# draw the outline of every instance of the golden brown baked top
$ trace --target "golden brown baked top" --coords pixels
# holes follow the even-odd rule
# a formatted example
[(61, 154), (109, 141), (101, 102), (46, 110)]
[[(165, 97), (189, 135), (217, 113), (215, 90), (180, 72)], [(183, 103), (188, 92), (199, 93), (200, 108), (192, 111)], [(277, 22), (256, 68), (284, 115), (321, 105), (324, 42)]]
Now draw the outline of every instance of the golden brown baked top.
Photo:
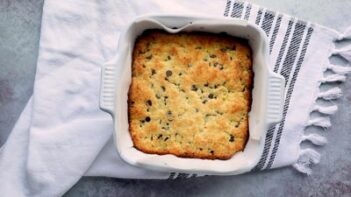
[(170, 34), (159, 30), (147, 30), (136, 41), (133, 52), (132, 67), (132, 80), (128, 97), (129, 129), (135, 147), (143, 152), (159, 154), (172, 154), (182, 157), (190, 157), (212, 159), (229, 159), (234, 153), (243, 150), (248, 137), (248, 112), (250, 111), (252, 82), (253, 74), (252, 70), (251, 51), (246, 41), (223, 34), (187, 33)]

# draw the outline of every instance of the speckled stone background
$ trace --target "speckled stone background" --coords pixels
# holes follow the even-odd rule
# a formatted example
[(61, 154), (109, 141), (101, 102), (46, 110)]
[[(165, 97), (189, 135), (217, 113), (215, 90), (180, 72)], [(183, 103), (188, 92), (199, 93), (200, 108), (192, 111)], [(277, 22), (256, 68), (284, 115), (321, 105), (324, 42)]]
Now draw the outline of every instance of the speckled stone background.
[[(351, 77), (341, 85), (344, 90), (344, 96), (336, 102), (339, 106), (339, 111), (332, 118), (333, 128), (321, 132), (328, 137), (329, 143), (326, 147), (316, 148), (323, 154), (321, 163), (313, 168), (314, 172), (311, 176), (305, 176), (288, 167), (269, 171), (228, 177), (206, 177), (183, 180), (161, 181), (127, 180), (95, 177), (83, 178), (69, 191), (65, 195), (66, 197), (79, 196), (346, 196), (351, 196)], [(36, 66), (43, 0), (0, 0), (0, 146), (4, 143), (32, 92)], [(342, 31), (351, 24), (351, 0), (251, 0), (249, 1), (277, 10)]]

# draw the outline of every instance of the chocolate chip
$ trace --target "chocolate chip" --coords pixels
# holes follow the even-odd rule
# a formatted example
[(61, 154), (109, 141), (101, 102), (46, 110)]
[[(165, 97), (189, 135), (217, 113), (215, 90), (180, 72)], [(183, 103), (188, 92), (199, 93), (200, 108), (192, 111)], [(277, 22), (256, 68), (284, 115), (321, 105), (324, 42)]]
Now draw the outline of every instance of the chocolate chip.
[(168, 137), (167, 137), (163, 140), (166, 141), (170, 138)]
[(216, 58), (216, 55), (212, 54), (211, 56), (210, 54), (210, 58)]
[(153, 56), (151, 55), (150, 55), (146, 57), (146, 59), (151, 60)]
[(219, 49), (222, 51), (220, 52), (224, 52), (222, 53), (226, 52), (226, 50), (228, 49), (224, 48)]
[(166, 72), (166, 76), (169, 77), (172, 75), (172, 71), (171, 70), (167, 70)]
[(193, 84), (191, 90), (193, 91), (197, 91), (198, 87), (197, 89), (196, 85)]
[(157, 138), (158, 139), (162, 138), (163, 135), (161, 134), (159, 134)]
[(150, 106), (152, 106), (152, 101), (151, 100), (147, 100), (146, 103)]
[(215, 112), (218, 114), (223, 115), (223, 112), (217, 111)]
[(204, 150), (202, 149), (204, 148), (199, 148), (200, 151)]
[(206, 104), (207, 100), (205, 100), (201, 103)]
[(212, 150), (209, 152), (212, 154), (214, 154), (214, 151)]
[(151, 118), (150, 117), (146, 117), (145, 120), (146, 122), (150, 122), (151, 120)]
[(208, 96), (208, 98), (213, 99), (214, 97), (214, 96), (211, 92)]
[(165, 87), (163, 86), (161, 86), (161, 88), (164, 92), (165, 91)]
[(171, 60), (171, 57), (169, 56), (166, 57), (168, 58), (166, 59)]
[(152, 75), (156, 74), (156, 72), (153, 68), (152, 71), (151, 69)]
[(231, 133), (230, 136), (229, 142), (230, 140), (230, 142), (234, 142), (234, 137)]
[(169, 111), (168, 110), (167, 115), (171, 116), (169, 115), (172, 115), (172, 113), (173, 112)]
[(206, 87), (208, 87), (209, 84), (207, 83), (203, 85)]

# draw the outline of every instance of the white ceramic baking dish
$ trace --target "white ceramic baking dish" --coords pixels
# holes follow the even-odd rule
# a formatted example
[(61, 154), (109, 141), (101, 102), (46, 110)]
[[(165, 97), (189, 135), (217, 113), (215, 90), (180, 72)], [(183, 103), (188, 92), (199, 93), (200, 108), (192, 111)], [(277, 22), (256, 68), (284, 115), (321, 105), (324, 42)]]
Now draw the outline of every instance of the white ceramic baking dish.
[[(280, 121), (281, 117), (284, 87), (285, 82), (283, 77), (269, 70), (269, 54), (267, 38), (264, 32), (258, 27), (243, 20), (220, 18), (213, 18), (197, 16), (153, 15), (138, 17), (131, 23), (127, 27), (119, 39), (117, 56), (103, 66), (101, 87), (100, 104), (101, 109), (111, 114), (114, 120), (114, 138), (116, 147), (123, 160), (132, 165), (155, 170), (165, 171), (212, 174), (221, 175), (229, 175), (243, 173), (252, 169), (257, 163), (263, 151), (263, 147), (267, 128)], [(128, 128), (128, 106), (127, 101), (129, 88), (131, 81), (131, 56), (136, 38), (147, 29), (162, 29), (171, 33), (186, 32), (195, 31), (217, 33), (225, 32), (230, 35), (242, 38), (248, 39), (253, 52), (254, 87), (252, 91), (252, 106), (249, 115), (249, 139), (243, 152), (238, 152), (230, 160), (211, 160), (191, 158), (182, 158), (171, 155), (146, 154), (133, 147), (133, 143)]]

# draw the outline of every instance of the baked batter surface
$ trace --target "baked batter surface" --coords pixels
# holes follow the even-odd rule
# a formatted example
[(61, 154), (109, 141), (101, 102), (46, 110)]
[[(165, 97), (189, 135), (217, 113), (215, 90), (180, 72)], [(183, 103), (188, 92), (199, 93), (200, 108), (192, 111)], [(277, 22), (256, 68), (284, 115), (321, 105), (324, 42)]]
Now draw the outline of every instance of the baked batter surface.
[(251, 51), (248, 43), (244, 40), (223, 34), (195, 33), (186, 33), (170, 34), (160, 30), (147, 30), (136, 41), (133, 52), (132, 67), (132, 80), (128, 97), (129, 128), (135, 148), (146, 153), (159, 154), (171, 154), (182, 157), (210, 159), (229, 159), (237, 152), (243, 150), (249, 134), (248, 127), (248, 115), (251, 103), (251, 93), (253, 78)]

